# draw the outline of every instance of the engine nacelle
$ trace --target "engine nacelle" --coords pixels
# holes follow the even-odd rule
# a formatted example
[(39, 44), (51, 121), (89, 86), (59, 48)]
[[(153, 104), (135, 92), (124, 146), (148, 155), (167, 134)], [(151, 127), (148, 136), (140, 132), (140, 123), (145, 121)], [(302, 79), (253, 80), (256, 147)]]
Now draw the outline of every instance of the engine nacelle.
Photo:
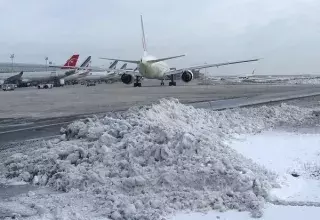
[(193, 72), (191, 70), (187, 70), (183, 72), (181, 76), (182, 81), (186, 82), (186, 83), (191, 81), (193, 78)]
[(133, 81), (133, 76), (130, 74), (125, 74), (125, 73), (121, 75), (121, 81), (125, 84), (131, 84)]

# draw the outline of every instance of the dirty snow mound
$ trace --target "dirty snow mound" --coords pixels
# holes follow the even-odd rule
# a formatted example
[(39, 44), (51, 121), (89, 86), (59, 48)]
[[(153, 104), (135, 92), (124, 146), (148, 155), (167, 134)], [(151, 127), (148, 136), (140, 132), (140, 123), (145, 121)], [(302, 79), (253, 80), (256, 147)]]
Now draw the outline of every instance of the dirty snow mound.
[(257, 132), (277, 125), (302, 123), (310, 117), (313, 117), (310, 110), (287, 105), (229, 110), (217, 112), (203, 109), (198, 109), (181, 104), (176, 100), (164, 100), (159, 103), (148, 107), (132, 108), (118, 117), (90, 118), (74, 122), (66, 128), (60, 140), (48, 141), (43, 143), (43, 147), (35, 151), (15, 154), (5, 161), (7, 178), (17, 178), (38, 185), (46, 185), (65, 192), (71, 192), (75, 189), (96, 196), (97, 200), (103, 201), (100, 206), (95, 207), (101, 215), (114, 219), (158, 219), (162, 216), (180, 210), (200, 210), (217, 209), (222, 211), (227, 209), (248, 210), (255, 216), (261, 216), (264, 202), (268, 195), (269, 189), (274, 186), (275, 176), (242, 156), (226, 144), (226, 140), (239, 134)]

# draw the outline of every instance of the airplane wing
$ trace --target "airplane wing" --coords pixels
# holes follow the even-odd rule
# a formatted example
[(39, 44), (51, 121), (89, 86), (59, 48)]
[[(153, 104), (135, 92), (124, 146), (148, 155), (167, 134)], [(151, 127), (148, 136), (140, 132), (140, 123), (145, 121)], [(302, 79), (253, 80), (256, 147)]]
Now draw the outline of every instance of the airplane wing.
[(165, 75), (173, 75), (178, 74), (184, 71), (188, 70), (192, 70), (196, 69), (198, 70), (206, 68), (214, 67), (218, 67), (223, 66), (237, 64), (250, 62), (254, 62), (259, 60), (261, 59), (252, 59), (250, 60), (245, 60), (229, 62), (221, 63), (211, 64), (207, 64), (203, 65), (193, 66), (186, 68), (176, 70), (172, 70), (165, 73)]
[(141, 62), (138, 60), (125, 60), (121, 59), (109, 58), (99, 57), (99, 59), (109, 60), (114, 61), (118, 61), (130, 63), (138, 64)]
[(112, 73), (123, 74), (123, 73), (130, 74), (137, 76), (138, 76), (142, 75), (137, 71), (128, 69), (117, 69), (105, 68), (93, 67), (87, 68), (83, 68), (79, 67), (78, 69), (86, 70), (90, 69), (88, 70), (95, 71), (107, 71)]
[(178, 58), (186, 56), (184, 55), (179, 55), (177, 56), (167, 57), (158, 59), (150, 60), (149, 59), (148, 63), (155, 63), (168, 60)]

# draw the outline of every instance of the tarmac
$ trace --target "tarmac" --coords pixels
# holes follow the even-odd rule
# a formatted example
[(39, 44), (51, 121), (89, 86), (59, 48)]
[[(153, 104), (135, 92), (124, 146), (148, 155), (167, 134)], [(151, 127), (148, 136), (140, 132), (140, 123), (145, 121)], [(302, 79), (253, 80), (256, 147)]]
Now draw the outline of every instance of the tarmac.
[(198, 81), (195, 80), (188, 84), (177, 81), (177, 87), (161, 86), (158, 80), (144, 80), (142, 88), (135, 88), (130, 85), (126, 85), (121, 83), (107, 84), (98, 84), (94, 87), (87, 87), (82, 85), (68, 86), (44, 90), (40, 90), (35, 88), (19, 88), (14, 91), (0, 92), (0, 151), (17, 142), (26, 141), (42, 138), (51, 138), (59, 135), (60, 128), (68, 124), (77, 119), (88, 117), (95, 115), (103, 116), (105, 112), (116, 111), (123, 111), (135, 105), (147, 105), (153, 103), (162, 98), (177, 98), (183, 103), (192, 105), (201, 108), (210, 108), (214, 110), (220, 110), (228, 108), (243, 107), (274, 102), (320, 95), (320, 85), (301, 85), (269, 84), (204, 85), (198, 85)]

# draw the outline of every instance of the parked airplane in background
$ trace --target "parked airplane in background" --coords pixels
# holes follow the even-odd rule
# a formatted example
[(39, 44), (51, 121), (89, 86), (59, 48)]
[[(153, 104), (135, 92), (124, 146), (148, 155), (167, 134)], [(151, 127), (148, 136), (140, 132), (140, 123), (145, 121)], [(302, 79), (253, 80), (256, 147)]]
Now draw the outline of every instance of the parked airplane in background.
[(0, 87), (4, 84), (15, 84), (17, 85), (21, 80), (22, 74), (23, 76), (23, 71), (22, 71), (18, 74), (14, 75), (7, 77), (9, 76), (5, 76), (3, 78), (1, 73), (0, 77)]
[[(74, 81), (89, 74), (90, 70), (88, 69), (81, 69), (84, 68), (89, 67), (89, 66), (91, 62), (91, 56), (88, 56), (80, 66), (78, 67), (69, 66), (69, 68), (74, 69), (74, 73), (64, 77), (63, 79), (67, 82), (72, 81)], [(65, 68), (65, 66), (61, 66), (61, 68)], [(71, 73), (72, 73), (72, 71), (68, 72)]]
[(33, 83), (38, 83), (61, 79), (67, 76), (71, 75), (75, 73), (75, 71), (70, 69), (69, 67), (75, 66), (78, 60), (79, 56), (77, 53), (69, 58), (63, 66), (61, 66), (61, 70), (55, 71), (51, 71), (31, 72), (21, 71), (19, 74), (15, 73), (0, 73), (0, 85), (5, 83), (9, 83), (16, 84), (19, 86), (21, 86)]
[[(71, 56), (61, 68), (61, 70), (53, 71), (32, 72), (24, 72), (23, 76), (22, 76), (21, 80), (23, 84), (32, 83), (39, 83), (51, 81), (56, 81), (62, 79), (67, 76), (69, 76), (76, 73), (75, 72), (74, 68), (70, 70), (70, 67), (75, 67), (77, 63), (79, 56), (80, 55), (76, 54)], [(54, 82), (57, 83), (59, 82)]]
[(243, 76), (239, 76), (238, 78), (243, 79), (248, 79), (252, 77), (254, 77), (255, 71), (255, 69), (254, 69), (251, 74), (247, 74)]
[[(113, 61), (108, 69), (110, 71), (97, 71), (91, 72), (82, 78), (81, 79), (81, 80), (92, 81), (100, 81), (107, 80), (110, 75), (114, 73), (112, 70), (115, 69), (118, 62), (119, 61)], [(122, 67), (126, 67), (126, 65), (125, 63)], [(123, 70), (121, 68), (119, 69)]]
[(204, 68), (224, 66), (227, 65), (258, 61), (260, 59), (255, 59), (238, 61), (221, 63), (211, 64), (202, 65), (189, 67), (175, 70), (170, 70), (169, 66), (163, 61), (178, 58), (186, 55), (181, 55), (162, 58), (158, 59), (155, 57), (148, 54), (144, 30), (143, 19), (141, 14), (141, 16), (142, 43), (144, 52), (142, 57), (138, 60), (130, 60), (111, 58), (100, 58), (102, 59), (124, 61), (122, 62), (137, 64), (138, 68), (138, 72), (132, 71), (125, 71), (118, 69), (114, 71), (123, 72), (121, 78), (122, 82), (126, 84), (131, 84), (135, 79), (134, 87), (141, 87), (140, 81), (142, 77), (149, 79), (157, 79), (161, 80), (161, 85), (164, 85), (164, 79), (168, 76), (170, 76), (171, 81), (169, 82), (169, 86), (176, 86), (176, 82), (174, 80), (174, 75), (181, 74), (181, 79), (185, 82), (190, 82), (194, 78), (192, 70), (197, 69), (199, 70)]

